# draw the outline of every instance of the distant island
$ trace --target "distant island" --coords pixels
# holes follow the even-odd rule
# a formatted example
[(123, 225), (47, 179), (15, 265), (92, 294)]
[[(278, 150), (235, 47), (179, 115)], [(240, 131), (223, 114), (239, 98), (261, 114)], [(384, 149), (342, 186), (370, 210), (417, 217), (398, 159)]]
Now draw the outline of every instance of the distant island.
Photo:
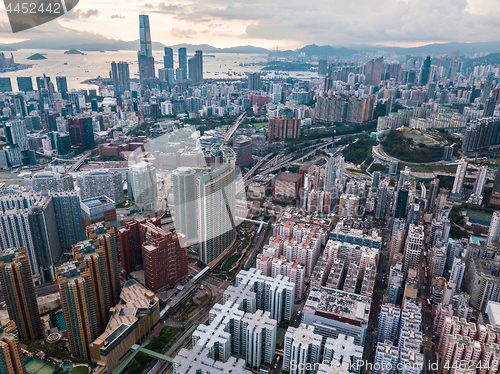
[(45, 56), (39, 53), (36, 53), (26, 59), (31, 60), (39, 60), (48, 59)]
[(64, 54), (70, 54), (85, 55), (84, 53), (78, 50), (74, 49), (70, 49), (70, 50), (64, 52)]

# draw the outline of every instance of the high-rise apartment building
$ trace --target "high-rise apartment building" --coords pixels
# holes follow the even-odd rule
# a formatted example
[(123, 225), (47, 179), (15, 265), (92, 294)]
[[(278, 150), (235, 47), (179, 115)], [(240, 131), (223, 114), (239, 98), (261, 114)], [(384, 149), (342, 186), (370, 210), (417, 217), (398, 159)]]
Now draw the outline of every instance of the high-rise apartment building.
[(198, 223), (196, 219), (197, 215), (196, 177), (196, 173), (194, 169), (186, 167), (180, 167), (172, 172), (172, 183), (174, 202), (174, 219), (176, 231), (186, 236), (188, 245), (196, 243), (198, 236)]
[(382, 343), (388, 340), (395, 344), (399, 333), (399, 327), (400, 323), (401, 309), (397, 307), (393, 304), (383, 304), (381, 308), (379, 319), (379, 323), (377, 331), (377, 341)]
[(404, 250), (404, 264), (403, 271), (406, 277), (409, 269), (418, 269), (424, 244), (424, 230), (423, 226), (418, 226), (410, 224)]
[(44, 171), (36, 173), (30, 178), (25, 180), (26, 187), (31, 191), (35, 192), (50, 191), (55, 192), (68, 191), (72, 191), (74, 188), (74, 181), (72, 176), (68, 174), (61, 175), (60, 173)]
[(77, 186), (79, 187), (82, 200), (93, 198), (104, 195), (113, 200), (118, 205), (125, 201), (124, 195), (123, 184), (121, 173), (103, 169), (99, 170), (95, 170), (79, 173), (76, 177)]
[(381, 58), (373, 59), (365, 64), (365, 84), (370, 85), (377, 86), (380, 84), (382, 75), (383, 67), (383, 57), (379, 57)]
[(121, 265), (124, 275), (127, 276), (130, 272), (135, 271), (138, 266), (142, 265), (142, 242), (140, 234), (140, 220), (131, 220), (125, 222), (124, 226), (117, 230), (117, 234), (120, 252), (120, 257)]
[(21, 348), (19, 343), (18, 338), (13, 331), (8, 331), (12, 326), (8, 326), (2, 327), (0, 325), (0, 366), (3, 374), (22, 374), (26, 373), (24, 358), (21, 354)]
[(153, 164), (144, 161), (131, 165), (128, 172), (128, 190), (130, 199), (135, 202), (136, 205), (143, 210), (150, 210), (155, 209), (157, 201), (157, 187), (156, 170)]
[(81, 268), (87, 270), (91, 278), (94, 306), (93, 312), (96, 316), (98, 329), (101, 333), (104, 330), (108, 321), (109, 309), (113, 306), (111, 302), (109, 280), (106, 268), (104, 250), (93, 240), (86, 240), (76, 244), (72, 247), (73, 257), (78, 263)]
[(143, 83), (145, 79), (155, 78), (155, 65), (154, 58), (152, 55), (152, 49), (150, 29), (149, 16), (147, 15), (139, 15), (140, 46), (140, 50), (138, 52), (138, 56), (139, 74), (141, 83)]
[(188, 60), (189, 70), (189, 79), (194, 83), (202, 83), (203, 81), (203, 54), (201, 50), (196, 50), (195, 55)]
[(252, 159), (252, 140), (250, 137), (243, 135), (239, 135), (234, 138), (233, 149), (236, 154), (236, 164), (241, 167), (246, 166), (251, 163)]
[(459, 162), (456, 172), (455, 177), (454, 184), (451, 193), (453, 194), (457, 194), (457, 195), (462, 193), (463, 186), (465, 179), (467, 168), (468, 163), (466, 159), (461, 159)]
[(208, 264), (219, 257), (222, 253), (232, 246), (236, 238), (235, 213), (236, 173), (235, 166), (236, 156), (234, 152), (230, 147), (213, 144), (211, 150), (212, 161), (211, 166), (212, 168), (210, 172), (197, 178), (197, 186), (198, 236), (200, 243), (200, 259), (203, 263)]
[(181, 248), (178, 237), (176, 232), (168, 232), (148, 222), (141, 223), (140, 229), (146, 239), (142, 246), (142, 256), (146, 287), (155, 292), (164, 288), (173, 286), (188, 275), (187, 248)]
[(74, 190), (70, 192), (60, 192), (52, 194), (52, 197), (57, 224), (57, 229), (59, 234), (60, 244), (62, 248), (71, 248), (72, 245), (80, 241), (85, 239), (85, 233), (81, 213), (80, 199)]
[(90, 271), (79, 266), (77, 261), (72, 261), (64, 264), (57, 268), (56, 272), (60, 295), (60, 298), (71, 354), (76, 357), (86, 359), (90, 359), (90, 345), (97, 337), (99, 333), (98, 316), (96, 312), (96, 307), (92, 277)]
[(283, 369), (291, 374), (296, 374), (303, 373), (306, 366), (314, 367), (314, 364), (319, 363), (322, 339), (321, 335), (314, 333), (314, 326), (310, 325), (301, 324), (298, 328), (290, 327), (286, 331), (284, 340)]
[(29, 258), (27, 254), (26, 249), (22, 248), (10, 248), (0, 252), (0, 279), (5, 300), (10, 319), (16, 323), (20, 340), (25, 341), (34, 340), (42, 338), (44, 334), (43, 326), (41, 321), (29, 263)]
[(288, 118), (284, 116), (280, 117), (274, 117), (269, 119), (268, 132), (268, 141), (278, 138), (279, 139), (296, 139), (300, 137), (301, 131), (301, 119), (295, 118)]
[(486, 242), (487, 246), (491, 246), (495, 243), (498, 243), (500, 240), (500, 212), (496, 210), (493, 214), (490, 225), (488, 233), (487, 241)]
[(483, 166), (479, 168), (478, 175), (474, 184), (472, 193), (477, 196), (480, 196), (483, 192), (486, 179), (487, 171), (487, 167)]
[(258, 91), (260, 88), (260, 72), (256, 72), (254, 73), (249, 73), (247, 74), (248, 78), (248, 89), (251, 91)]

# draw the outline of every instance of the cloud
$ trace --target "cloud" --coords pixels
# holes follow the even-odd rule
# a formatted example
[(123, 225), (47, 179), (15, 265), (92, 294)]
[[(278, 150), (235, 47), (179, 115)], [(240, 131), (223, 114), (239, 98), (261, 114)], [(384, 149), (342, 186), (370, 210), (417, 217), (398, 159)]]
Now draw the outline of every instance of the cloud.
[(184, 29), (173, 27), (170, 31), (171, 36), (181, 38), (193, 38), (191, 37), (197, 34), (197, 33), (195, 30), (191, 29)]
[[(160, 0), (143, 3), (137, 0), (122, 0), (119, 6), (112, 0), (87, 0), (62, 18), (61, 24), (75, 29), (86, 30), (97, 30), (109, 37), (131, 40), (138, 39), (138, 14), (150, 14), (152, 35), (154, 40), (170, 45), (175, 38), (180, 42), (188, 38), (197, 43), (228, 44), (236, 45), (248, 43), (265, 46), (276, 45), (303, 45), (313, 43), (324, 45), (377, 44), (396, 45), (452, 41), (463, 42), (500, 40), (500, 0), (351, 0), (317, 0), (313, 2), (298, 0)], [(4, 32), (0, 24), (0, 38), (11, 38), (9, 26)], [(36, 27), (37, 33), (53, 32), (54, 26), (46, 28)], [(107, 28), (102, 28), (100, 17), (107, 19)], [(6, 14), (0, 14), (0, 23), (7, 20)], [(66, 20), (80, 20), (71, 24)], [(24, 31), (15, 37), (24, 37)]]
[(97, 9), (88, 9), (87, 11), (83, 11), (79, 9), (78, 9), (67, 12), (62, 18), (65, 19), (73, 19), (71, 20), (78, 19), (88, 19), (99, 15), (99, 10)]

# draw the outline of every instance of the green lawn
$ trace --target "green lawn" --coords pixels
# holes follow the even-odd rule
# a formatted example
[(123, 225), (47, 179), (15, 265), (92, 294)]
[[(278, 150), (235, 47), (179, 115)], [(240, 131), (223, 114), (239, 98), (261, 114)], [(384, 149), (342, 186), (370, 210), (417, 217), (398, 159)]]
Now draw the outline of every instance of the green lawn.
[(223, 266), (225, 270), (230, 270), (231, 268), (236, 262), (239, 259), (240, 255), (241, 254), (236, 253), (228, 260), (224, 266)]
[(411, 168), (412, 172), (421, 172), (425, 173), (438, 172), (444, 172), (452, 174), (456, 173), (457, 165), (444, 165), (440, 164), (434, 165), (414, 165), (402, 163), (399, 163), (399, 165), (398, 169), (403, 171), (405, 166), (409, 166)]
[(84, 366), (77, 366), (72, 369), (71, 374), (88, 374), (89, 370), (88, 371), (88, 367)]
[(268, 126), (268, 122), (260, 122), (256, 123), (252, 123), (251, 125), (257, 129), (258, 130), (259, 130), (264, 127), (267, 127)]

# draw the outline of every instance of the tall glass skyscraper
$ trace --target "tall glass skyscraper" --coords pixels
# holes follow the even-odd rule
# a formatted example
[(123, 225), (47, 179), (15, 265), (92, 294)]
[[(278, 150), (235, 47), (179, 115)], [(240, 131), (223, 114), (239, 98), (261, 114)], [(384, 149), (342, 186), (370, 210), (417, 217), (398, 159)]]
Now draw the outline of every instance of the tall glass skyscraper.
[(197, 50), (195, 54), (196, 55), (189, 59), (189, 76), (190, 80), (194, 83), (199, 83), (203, 82), (203, 55), (201, 50)]
[(149, 15), (139, 15), (140, 35), (140, 53), (145, 55), (148, 57), (152, 57), (152, 52), (151, 37), (150, 30)]
[(146, 79), (155, 78), (155, 70), (154, 59), (152, 55), (152, 49), (150, 29), (149, 19), (149, 15), (139, 15), (140, 35), (140, 49), (138, 52), (138, 56), (139, 74), (141, 83)]
[(187, 75), (187, 52), (186, 48), (180, 48), (179, 47), (178, 52), (179, 69), (183, 69), (183, 75), (182, 79), (186, 79)]
[(196, 173), (194, 169), (186, 167), (180, 167), (172, 172), (172, 178), (174, 201), (174, 218), (176, 231), (185, 235), (187, 238), (188, 245), (196, 243), (198, 234), (197, 229), (197, 223), (193, 222), (193, 217), (197, 217), (196, 200)]
[(235, 164), (236, 156), (233, 150), (229, 147), (213, 144), (211, 149), (212, 163), (212, 171), (202, 176), (197, 179), (198, 199), (197, 198), (198, 221), (198, 227), (200, 246), (200, 259), (203, 263), (208, 264), (219, 257), (224, 251), (231, 247), (236, 239), (235, 214), (235, 209), (236, 175)]
[(174, 65), (173, 60), (173, 49), (169, 47), (165, 47), (164, 50), (164, 68), (167, 69), (173, 69)]

